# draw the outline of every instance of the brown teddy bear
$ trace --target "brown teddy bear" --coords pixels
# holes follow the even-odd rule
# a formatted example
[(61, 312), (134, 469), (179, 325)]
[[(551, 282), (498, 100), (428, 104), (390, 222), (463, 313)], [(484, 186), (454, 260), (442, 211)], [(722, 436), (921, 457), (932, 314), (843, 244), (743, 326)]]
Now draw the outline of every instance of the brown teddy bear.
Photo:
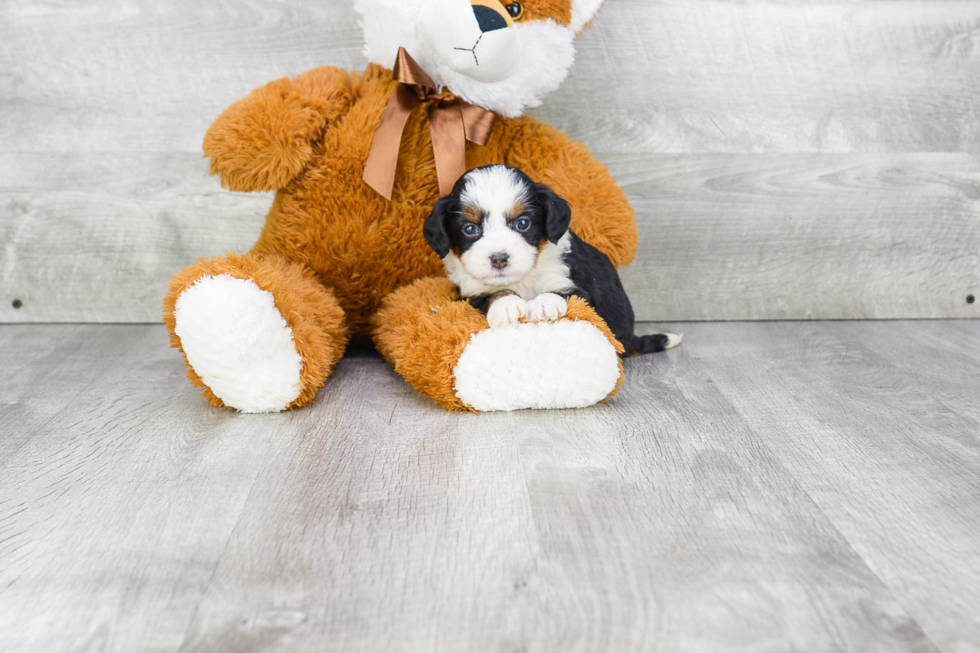
[(634, 214), (621, 188), (584, 146), (523, 112), (562, 82), (574, 58), (574, 37), (591, 21), (603, 0), (354, 0), (362, 22), (369, 65), (361, 75), (327, 66), (263, 86), (227, 109), (208, 130), (203, 147), (223, 185), (234, 191), (278, 191), (258, 241), (247, 255), (231, 254), (199, 262), (174, 276), (163, 307), (173, 346), (182, 350), (190, 378), (210, 403), (247, 412), (273, 412), (308, 404), (331, 373), (351, 337), (370, 336), (381, 353), (417, 390), (447, 408), (466, 411), (589, 406), (615, 393), (622, 381), (621, 346), (587, 303), (572, 298), (565, 318), (490, 330), (484, 316), (459, 298), (439, 259), (423, 239), (422, 226), (434, 203), (465, 170), (491, 163), (507, 163), (552, 188), (573, 207), (572, 230), (621, 265), (633, 260), (637, 238)]

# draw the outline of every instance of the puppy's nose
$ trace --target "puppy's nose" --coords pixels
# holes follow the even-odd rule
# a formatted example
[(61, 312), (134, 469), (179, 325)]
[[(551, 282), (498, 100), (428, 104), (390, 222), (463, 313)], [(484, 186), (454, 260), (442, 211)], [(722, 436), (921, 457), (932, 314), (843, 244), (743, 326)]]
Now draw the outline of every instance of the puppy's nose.
[(509, 255), (506, 253), (501, 252), (490, 255), (490, 259), (492, 267), (499, 270), (504, 268), (508, 265)]
[(471, 0), (472, 8), (480, 29), (484, 33), (507, 28), (513, 24), (512, 20), (507, 12), (499, 2), (498, 0)]

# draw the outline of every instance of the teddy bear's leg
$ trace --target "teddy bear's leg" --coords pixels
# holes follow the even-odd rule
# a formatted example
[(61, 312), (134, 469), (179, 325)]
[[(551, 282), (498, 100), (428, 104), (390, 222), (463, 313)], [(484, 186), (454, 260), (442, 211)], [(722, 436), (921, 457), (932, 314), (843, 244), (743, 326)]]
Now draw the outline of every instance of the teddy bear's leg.
[(622, 346), (592, 309), (578, 297), (569, 299), (567, 316), (555, 322), (525, 323), (489, 330), (486, 318), (469, 304), (459, 300), (455, 287), (445, 278), (423, 279), (389, 294), (372, 320), (375, 344), (397, 372), (422, 393), (449, 410), (497, 411), (530, 408), (574, 408), (592, 405), (616, 393), (623, 379)]
[(230, 407), (246, 413), (275, 412), (304, 405), (311, 401), (343, 354), (348, 337), (344, 324), (344, 314), (333, 294), (304, 266), (273, 256), (260, 257), (229, 254), (208, 260), (202, 260), (174, 275), (164, 303), (164, 320), (168, 327), (172, 345), (182, 351), (190, 378), (212, 405)]

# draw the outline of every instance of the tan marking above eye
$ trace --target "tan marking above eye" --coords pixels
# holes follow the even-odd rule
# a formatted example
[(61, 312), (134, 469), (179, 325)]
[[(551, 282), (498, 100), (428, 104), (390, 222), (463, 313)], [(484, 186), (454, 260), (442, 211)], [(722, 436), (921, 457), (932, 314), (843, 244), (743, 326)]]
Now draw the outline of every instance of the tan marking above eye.
[(482, 212), (478, 208), (470, 206), (463, 207), (462, 213), (465, 218), (471, 222), (478, 225), (482, 224), (483, 218)]

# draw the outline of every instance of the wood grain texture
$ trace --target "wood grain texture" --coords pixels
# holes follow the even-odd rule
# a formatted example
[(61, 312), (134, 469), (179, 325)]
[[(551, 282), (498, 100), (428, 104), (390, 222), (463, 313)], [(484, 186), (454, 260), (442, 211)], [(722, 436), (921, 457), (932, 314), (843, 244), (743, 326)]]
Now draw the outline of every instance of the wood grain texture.
[[(662, 320), (977, 317), (980, 305), (966, 306), (965, 295), (980, 291), (977, 160), (980, 3), (920, 0), (792, 2), (699, 0), (608, 0), (600, 20), (580, 38), (578, 59), (566, 83), (533, 113), (586, 143), (625, 185), (638, 210), (642, 242), (640, 258), (625, 278), (641, 318)], [(228, 105), (269, 80), (326, 64), (359, 70), (365, 65), (355, 15), (347, 1), (272, 0), (258, 4), (91, 0), (83, 4), (11, 0), (0, 4), (0, 322), (156, 322), (165, 281), (200, 256), (248, 249), (258, 232), (270, 197), (232, 195), (207, 176), (199, 145), (209, 124)]]
[(12, 433), (17, 444), (0, 447), (0, 651), (291, 651), (579, 651), (583, 652), (974, 651), (977, 640), (977, 486), (980, 445), (975, 401), (980, 353), (976, 322), (671, 324), (688, 335), (681, 350), (629, 360), (623, 393), (591, 410), (478, 415), (449, 414), (424, 401), (376, 356), (347, 357), (311, 407), (286, 414), (247, 417), (207, 406), (191, 388), (161, 326), (0, 326), (0, 446)]
[[(583, 140), (595, 150), (633, 153), (722, 151), (727, 152), (976, 151), (980, 136), (976, 79), (980, 71), (977, 26), (980, 7), (972, 1), (934, 2), (928, 0), (840, 1), (609, 0), (599, 21), (581, 37), (576, 65), (564, 85), (535, 113)], [(360, 32), (350, 3), (276, 0), (259, 3), (199, 3), (187, 0), (161, 2), (93, 0), (82, 5), (26, 0), (9, 0), (0, 7), (0, 141), (7, 152), (199, 151), (202, 133), (222, 109), (258, 85), (323, 64), (363, 69)]]
[(228, 105), (267, 82), (326, 64), (361, 70), (364, 66), (361, 35), (350, 3), (343, 0), (203, 3), (192, 0), (125, 0), (92, 0), (81, 4), (49, 0), (5, 0), (0, 11), (0, 151), (8, 153), (200, 153), (203, 136), (208, 126)]
[[(691, 326), (687, 342), (699, 342), (693, 355), (706, 376), (737, 409), (872, 569), (889, 587), (941, 651), (980, 651), (980, 548), (980, 414), (975, 403), (980, 393), (978, 366), (980, 324), (923, 322), (898, 326), (880, 323), (772, 324), (762, 327), (745, 324)], [(779, 390), (774, 390), (772, 378), (779, 377)]]
[[(171, 154), (83, 155), (65, 157), (57, 154), (0, 154), (0, 165), (9, 171), (0, 180), (0, 255), (0, 321), (51, 322), (159, 322), (162, 302), (170, 276), (200, 257), (232, 251), (248, 251), (258, 235), (272, 199), (270, 194), (235, 194), (225, 191), (207, 172), (207, 163), (199, 154)], [(14, 299), (21, 300), (21, 309), (12, 308)]]
[[(980, 303), (968, 304), (965, 297), (980, 294), (980, 166), (970, 154), (762, 155), (608, 155), (607, 160), (637, 208), (641, 226), (640, 252), (633, 266), (621, 273), (639, 318), (683, 320), (890, 318), (932, 316), (978, 317)], [(125, 156), (125, 173), (114, 174), (115, 162), (93, 156), (63, 161), (57, 154), (0, 155), (13, 171), (0, 184), (0, 208), (13, 219), (1, 222), (0, 321), (156, 322), (168, 277), (199, 257), (229, 251), (247, 251), (258, 234), (271, 196), (227, 193), (206, 175), (206, 162), (191, 154)], [(60, 182), (45, 179), (50, 170), (58, 170)], [(23, 302), (19, 311), (11, 306), (14, 298)]]
[(205, 407), (176, 366), (162, 327), (122, 326), (4, 326), (0, 332), (0, 650), (12, 652), (43, 651), (176, 651), (195, 607), (212, 574), (271, 441), (292, 422), (290, 414), (245, 422)]
[(933, 651), (927, 639), (779, 465), (775, 464), (716, 390), (679, 382), (669, 361), (658, 370), (670, 383), (632, 372), (626, 395), (593, 411), (462, 416), (442, 413), (422, 403), (377, 360), (345, 367), (316, 408), (318, 429), (281, 450), (255, 488), (181, 650), (315, 650), (324, 645), (336, 651), (668, 651), (779, 650), (790, 642), (806, 642), (808, 651)]
[(980, 165), (971, 154), (805, 154), (608, 156), (609, 163), (633, 201), (641, 220), (639, 253), (633, 266), (621, 273), (640, 320), (827, 319), (925, 317), (980, 317), (980, 304), (968, 304), (967, 296), (980, 294)]
[(633, 153), (770, 152), (797, 153), (948, 151), (978, 152), (980, 92), (972, 81), (980, 72), (980, 4), (967, 0), (936, 2), (929, 0), (609, 0), (596, 26), (580, 39), (575, 71), (538, 113), (548, 121), (582, 139), (595, 150)]

